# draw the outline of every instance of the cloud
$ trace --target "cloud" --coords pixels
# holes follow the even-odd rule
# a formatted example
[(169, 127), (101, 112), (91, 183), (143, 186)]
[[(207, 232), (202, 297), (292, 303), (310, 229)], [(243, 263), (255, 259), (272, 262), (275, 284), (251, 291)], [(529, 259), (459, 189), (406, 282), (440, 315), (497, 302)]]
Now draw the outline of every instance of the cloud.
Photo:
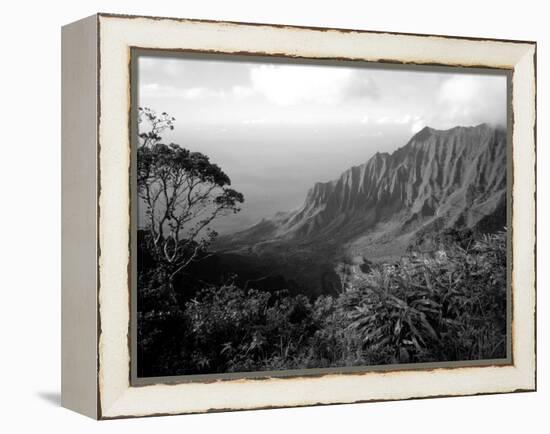
[(506, 121), (507, 109), (506, 76), (500, 76), (464, 74), (456, 74), (441, 83), (437, 97), (437, 105), (436, 109), (439, 115), (434, 115), (433, 122), (445, 128), (457, 125), (472, 125), (486, 123), (505, 125)]
[(365, 71), (360, 73), (353, 73), (348, 82), (345, 86), (342, 93), (345, 99), (358, 99), (365, 98), (378, 99), (380, 96), (380, 92), (376, 82), (370, 77), (366, 76)]
[(219, 90), (201, 86), (183, 88), (175, 86), (167, 85), (156, 83), (148, 83), (140, 86), (140, 96), (147, 98), (174, 98), (188, 100), (209, 99), (213, 100), (218, 99), (227, 99), (232, 98), (236, 100), (247, 98), (253, 95), (254, 91), (251, 87), (236, 85), (226, 89)]
[(402, 116), (395, 119), (394, 122), (398, 124), (407, 124), (411, 122), (414, 118), (410, 114), (406, 114)]
[(184, 54), (180, 55), (142, 55), (138, 56), (139, 79), (140, 86), (153, 83), (180, 88), (206, 87), (213, 90), (226, 90), (234, 86), (246, 86), (250, 84), (249, 73), (249, 67), (247, 63), (229, 61), (210, 56), (204, 56)]
[(382, 116), (376, 119), (376, 124), (385, 124), (404, 125), (417, 123), (422, 118), (418, 115), (404, 114), (403, 115), (393, 116)]
[(303, 103), (334, 104), (354, 98), (376, 97), (377, 89), (373, 80), (359, 75), (353, 69), (334, 67), (322, 67), (311, 65), (260, 65), (251, 67), (250, 74), (252, 87), (270, 101), (281, 106), (288, 106)]
[(236, 85), (231, 88), (231, 93), (235, 98), (239, 99), (246, 98), (251, 96), (255, 93), (253, 88), (249, 86), (244, 86)]
[(383, 128), (409, 132), (413, 134), (419, 131), (426, 126), (426, 122), (423, 116), (410, 114), (411, 113), (406, 113), (402, 114), (398, 114), (393, 116), (387, 115), (380, 116), (375, 119), (374, 123)]
[(197, 124), (224, 122), (228, 124), (264, 126), (268, 128), (277, 125), (333, 125), (359, 127), (359, 134), (380, 128), (405, 135), (413, 133), (425, 126), (441, 129), (484, 123), (506, 124), (506, 79), (504, 75), (443, 72), (410, 71), (399, 69), (375, 69), (307, 64), (269, 64), (253, 62), (234, 62), (197, 59), (140, 57), (140, 97), (145, 105), (159, 107)]
[(166, 57), (159, 61), (159, 58), (153, 57), (141, 56), (138, 58), (140, 75), (148, 76), (153, 75), (157, 76), (157, 78), (172, 79), (186, 73), (186, 64), (179, 59)]
[(241, 122), (245, 125), (260, 125), (267, 124), (268, 122), (268, 120), (263, 118), (258, 118), (260, 119), (246, 119)]
[(425, 127), (425, 123), (422, 118), (417, 120), (415, 120), (411, 125), (410, 129), (411, 133), (415, 134), (423, 128)]

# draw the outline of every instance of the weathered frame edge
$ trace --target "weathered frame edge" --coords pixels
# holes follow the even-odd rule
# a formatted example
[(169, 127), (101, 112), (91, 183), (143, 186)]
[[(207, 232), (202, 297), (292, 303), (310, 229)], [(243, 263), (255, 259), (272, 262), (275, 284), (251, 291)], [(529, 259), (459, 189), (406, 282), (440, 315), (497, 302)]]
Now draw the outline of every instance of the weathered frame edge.
[[(483, 38), (470, 38), (446, 36), (441, 36), (444, 38), (477, 40), (481, 41), (488, 40), (492, 40), (502, 42), (521, 42), (534, 46), (534, 57), (533, 55), (534, 69), (535, 101), (535, 114), (533, 130), (534, 138), (534, 149), (536, 158), (536, 42), (528, 41), (514, 41)], [(523, 392), (536, 391), (536, 299), (535, 301), (535, 384), (534, 388), (518, 389), (509, 391), (481, 393), (476, 395), (480, 395), (500, 393)], [(169, 18), (141, 17), (125, 16), (110, 14), (99, 14), (108, 17), (129, 18), (167, 19), (182, 21), (203, 21), (217, 23), (228, 23), (221, 21), (173, 19)], [(98, 414), (99, 418), (107, 419), (133, 417), (140, 417), (140, 415), (126, 415), (103, 417)], [(262, 24), (257, 25), (266, 25), (276, 27), (284, 27), (321, 30), (325, 30), (322, 28), (312, 28), (296, 26), (287, 26)], [(209, 411), (239, 411), (239, 408), (232, 408), (230, 409), (213, 409)], [(411, 399), (423, 399), (433, 396), (427, 396), (415, 398), (401, 398), (398, 400)], [(383, 32), (378, 33), (389, 33), (399, 35), (411, 35), (405, 33)], [(471, 396), (469, 395), (437, 395), (437, 397), (452, 396)], [(325, 405), (325, 403), (317, 403), (319, 404), (300, 405), (298, 406)], [(375, 402), (380, 400), (367, 400), (365, 401), (354, 401), (357, 402)], [(193, 412), (183, 412), (181, 413), (165, 413), (168, 414), (189, 414)], [(536, 238), (535, 240), (535, 272), (536, 270)], [(237, 23), (229, 22), (235, 24), (256, 25), (249, 23)], [(287, 407), (283, 405), (268, 408), (278, 408)], [(439, 36), (441, 35), (414, 35), (417, 36)], [(535, 216), (535, 236), (536, 234), (536, 214)], [(536, 177), (534, 188), (536, 195)], [(536, 296), (536, 279), (535, 281), (535, 298)], [(377, 32), (357, 31), (362, 32), (375, 33)], [(536, 160), (534, 169), (536, 175)], [(340, 29), (326, 29), (329, 30), (334, 30), (338, 31)], [(262, 409), (267, 407), (260, 407), (256, 409)], [(352, 31), (347, 29), (341, 31)], [(535, 207), (536, 205), (536, 196), (535, 198)], [(296, 405), (291, 406), (296, 408)]]
[(98, 143), (97, 126), (99, 110), (98, 105), (99, 100), (97, 67), (98, 51), (98, 15), (93, 15), (63, 27), (61, 32), (62, 52), (62, 121), (61, 132), (62, 154), (62, 263), (61, 386), (61, 406), (95, 419), (100, 418), (100, 409), (97, 376), (98, 372), (97, 351), (98, 327), (97, 210), (97, 186), (99, 181), (97, 159)]

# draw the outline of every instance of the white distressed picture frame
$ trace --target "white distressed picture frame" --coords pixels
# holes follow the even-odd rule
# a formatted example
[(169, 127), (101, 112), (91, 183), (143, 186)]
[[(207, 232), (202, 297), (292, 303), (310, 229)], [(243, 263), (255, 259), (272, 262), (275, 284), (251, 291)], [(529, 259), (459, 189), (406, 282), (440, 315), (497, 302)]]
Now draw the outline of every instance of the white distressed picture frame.
[[(326, 29), (98, 14), (63, 28), (63, 241), (62, 402), (64, 406), (97, 419), (343, 403), (528, 391), (536, 390), (535, 308), (536, 304), (535, 271), (536, 217), (535, 209), (536, 43), (528, 42)], [(132, 48), (234, 54), (280, 56), (292, 58), (361, 60), (370, 62), (496, 68), (512, 71), (512, 238), (512, 363), (507, 365), (342, 373), (286, 378), (238, 379), (132, 386), (130, 379), (130, 223), (130, 69)]]

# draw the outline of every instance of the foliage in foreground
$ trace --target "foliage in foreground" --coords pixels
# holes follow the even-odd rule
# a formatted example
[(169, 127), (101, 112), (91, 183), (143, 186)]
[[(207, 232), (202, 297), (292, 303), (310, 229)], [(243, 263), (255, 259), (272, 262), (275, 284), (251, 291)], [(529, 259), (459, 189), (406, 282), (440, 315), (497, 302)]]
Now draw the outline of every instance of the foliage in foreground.
[(466, 246), (453, 242), (434, 254), (410, 253), (398, 262), (376, 266), (357, 284), (336, 296), (322, 296), (312, 301), (303, 296), (292, 296), (284, 291), (271, 293), (250, 289), (244, 290), (231, 283), (204, 288), (190, 299), (176, 302), (166, 297), (161, 285), (156, 286), (153, 279), (141, 277), (138, 319), (138, 370), (140, 376), (153, 376), (346, 366), (501, 358), (506, 356), (506, 234), (502, 232), (477, 238)]

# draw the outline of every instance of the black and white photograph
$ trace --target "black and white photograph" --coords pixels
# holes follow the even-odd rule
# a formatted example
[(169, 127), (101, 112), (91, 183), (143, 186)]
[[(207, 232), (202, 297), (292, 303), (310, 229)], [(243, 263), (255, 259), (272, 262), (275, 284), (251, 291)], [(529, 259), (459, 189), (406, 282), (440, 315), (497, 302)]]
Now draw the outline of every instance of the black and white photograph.
[(369, 2), (349, 0), (335, 2), (253, 1), (85, 0), (55, 4), (31, 0), (3, 3), (2, 133), (2, 314), (2, 411), (0, 433), (42, 433), (49, 426), (62, 433), (203, 434), (334, 434), (349, 428), (376, 434), (549, 433), (550, 375), (539, 374), (550, 362), (550, 269), (544, 261), (550, 256), (550, 134), (550, 28), (544, 2), (530, 0), (514, 3), (467, 0), (452, 4), (434, 0)]
[(258, 372), (286, 372), (333, 368), (410, 366), (443, 363), (495, 362), (508, 360), (510, 352), (508, 271), (509, 245), (509, 211), (508, 140), (509, 75), (502, 71), (433, 67), (385, 66), (360, 62), (323, 62), (255, 57), (141, 52), (134, 63), (133, 138), (135, 206), (136, 358), (138, 378)]

